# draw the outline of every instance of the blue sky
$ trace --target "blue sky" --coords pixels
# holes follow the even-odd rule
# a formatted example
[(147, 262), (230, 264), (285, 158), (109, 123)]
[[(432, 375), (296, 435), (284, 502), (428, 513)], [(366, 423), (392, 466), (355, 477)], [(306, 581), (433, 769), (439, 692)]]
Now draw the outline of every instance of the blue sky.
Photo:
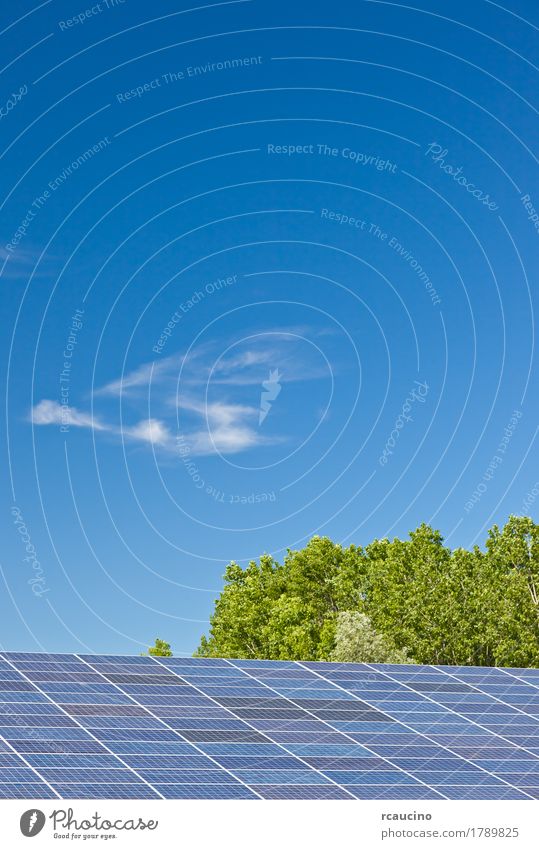
[(439, 528), (452, 546), (483, 544), (487, 528), (514, 512), (536, 515), (539, 491), (534, 333), (539, 228), (537, 53), (539, 16), (531, 2), (420, 3), (415, 7), (375, 0), (321, 4), (250, 1), (193, 6), (165, 1), (155, 10), (138, 0), (77, 4), (24, 2), (2, 10), (0, 267), (2, 308), (1, 371), (7, 402), (2, 419), (3, 516), (1, 642), (3, 649), (137, 653), (160, 635), (179, 653), (192, 653), (207, 624), (226, 564), (301, 546), (316, 532), (347, 544), (407, 533), (424, 520)]

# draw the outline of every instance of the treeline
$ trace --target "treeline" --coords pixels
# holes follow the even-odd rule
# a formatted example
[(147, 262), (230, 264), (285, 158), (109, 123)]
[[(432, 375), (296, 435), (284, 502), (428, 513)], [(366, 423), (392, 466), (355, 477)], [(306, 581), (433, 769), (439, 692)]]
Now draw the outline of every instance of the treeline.
[(289, 551), (281, 564), (267, 554), (243, 568), (233, 562), (226, 568), (224, 589), (216, 603), (208, 639), (204, 636), (195, 655), (220, 657), (446, 664), (525, 667), (539, 667), (539, 527), (528, 517), (511, 516), (502, 529), (495, 525), (488, 533), (485, 550), (446, 547), (440, 533), (423, 524), (404, 540), (377, 539), (365, 547), (336, 545), (328, 538), (314, 537), (303, 550)]

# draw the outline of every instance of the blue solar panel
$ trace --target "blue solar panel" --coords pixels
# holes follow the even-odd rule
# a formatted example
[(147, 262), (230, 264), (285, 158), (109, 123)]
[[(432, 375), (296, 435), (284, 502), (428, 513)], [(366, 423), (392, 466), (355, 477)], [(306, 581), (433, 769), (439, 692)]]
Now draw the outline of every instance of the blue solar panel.
[(320, 663), (310, 662), (9, 653), (0, 653), (0, 798), (379, 799), (539, 799), (539, 670)]
[(56, 784), (54, 788), (58, 797), (68, 799), (72, 798), (83, 799), (103, 798), (110, 799), (158, 799), (161, 795), (157, 790), (148, 784), (140, 782), (130, 784), (124, 783), (103, 784), (93, 783), (85, 784), (79, 783), (70, 785), (63, 783)]
[(0, 784), (0, 798), (5, 799), (39, 799), (58, 798), (59, 794), (43, 782), (27, 783), (15, 783), (9, 784)]
[(177, 799), (258, 799), (256, 792), (241, 784), (209, 784), (205, 785), (201, 784), (157, 784), (156, 788), (164, 798)]

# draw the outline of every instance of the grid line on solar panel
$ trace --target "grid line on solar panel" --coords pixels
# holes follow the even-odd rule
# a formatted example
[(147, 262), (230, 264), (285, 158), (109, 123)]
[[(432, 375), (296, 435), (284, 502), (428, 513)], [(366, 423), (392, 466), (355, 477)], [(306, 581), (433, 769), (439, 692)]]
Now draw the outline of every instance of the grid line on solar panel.
[(226, 667), (228, 666), (225, 660), (221, 658), (195, 658), (190, 656), (180, 657), (172, 657), (166, 658), (172, 667), (179, 665), (186, 665), (195, 668), (209, 667), (213, 668), (220, 667)]
[[(154, 658), (157, 663), (163, 667), (168, 668), (168, 664), (162, 659)], [(282, 750), (288, 754), (290, 754), (289, 750), (286, 747), (282, 742), (276, 743)], [(261, 732), (261, 735), (266, 739), (272, 740), (272, 736), (264, 732)], [(228, 711), (234, 715), (233, 711), (227, 707), (224, 709)], [(301, 758), (297, 756), (292, 757), (298, 757), (299, 763), (303, 763)], [(246, 723), (249, 727), (253, 728), (255, 727), (250, 725), (247, 721)], [(234, 666), (231, 662), (229, 666)], [(204, 750), (208, 749), (205, 745)], [(264, 688), (267, 685), (263, 685)]]
[[(507, 731), (510, 731), (512, 725), (518, 723), (518, 728), (522, 729), (526, 727), (522, 721), (522, 717), (526, 717), (533, 722), (534, 718), (530, 713), (499, 698), (499, 696), (494, 694), (490, 694), (486, 697), (491, 704), (481, 704), (481, 711), (472, 710), (473, 705), (463, 706), (460, 709), (468, 716), (481, 716), (483, 726), (488, 727), (489, 731), (502, 737), (512, 742), (511, 737), (507, 735)], [(504, 724), (499, 724), (489, 721), (490, 717), (494, 717), (504, 715)], [(444, 670), (444, 674), (453, 679), (457, 676)], [(534, 728), (539, 731), (539, 722)], [(475, 691), (477, 685), (472, 685)], [(521, 747), (524, 748), (521, 740), (520, 742)]]
[(15, 691), (19, 692), (30, 691), (35, 691), (35, 687), (29, 683), (22, 681), (0, 681), (0, 691)]
[(62, 683), (69, 683), (77, 685), (80, 683), (97, 683), (100, 679), (97, 673), (73, 673), (51, 672), (32, 672), (32, 682), (36, 687), (39, 682), (44, 681)]
[(91, 716), (85, 716), (84, 728), (90, 733), (94, 733), (98, 730), (119, 728), (133, 730), (135, 733), (138, 729), (157, 730), (161, 727), (158, 720), (151, 716), (144, 717), (142, 716), (111, 717)]
[(160, 668), (151, 663), (147, 663), (136, 667), (131, 664), (119, 663), (104, 663), (96, 665), (99, 673), (104, 675), (113, 674), (123, 674), (155, 677), (163, 674)]
[[(410, 799), (410, 791), (408, 787), (387, 785), (380, 786), (358, 785), (348, 785), (348, 789), (353, 793), (357, 799), (370, 800), (406, 800)], [(435, 791), (422, 786), (421, 792), (414, 795), (414, 799), (434, 799), (438, 798)], [(519, 794), (517, 798), (525, 798)], [(453, 798), (450, 794), (446, 798)], [(448, 792), (446, 787), (444, 791)]]
[[(498, 703), (505, 705), (512, 710), (527, 717), (533, 716), (533, 712), (525, 710), (513, 701), (509, 702), (501, 698), (502, 693), (495, 693), (491, 691), (487, 696), (489, 699), (494, 700)], [(457, 678), (460, 673), (444, 671), (444, 673), (452, 678)], [(514, 676), (510, 673), (502, 670), (504, 678), (508, 676), (521, 680), (516, 676)], [(472, 684), (473, 688), (478, 690), (483, 693), (485, 692), (479, 688), (478, 684)], [(525, 706), (531, 707), (528, 701)], [(539, 729), (539, 722), (538, 720), (537, 728)], [(531, 685), (531, 689), (533, 689), (533, 685)]]
[[(161, 719), (155, 714), (147, 707), (144, 709), (153, 717), (157, 720), (166, 728), (173, 731), (173, 733), (178, 735), (179, 739), (182, 739), (183, 735), (179, 732), (171, 728), (165, 721)], [(228, 770), (226, 770), (235, 780), (240, 782), (243, 786), (243, 782), (234, 775)], [(195, 743), (191, 743), (194, 749), (198, 749), (204, 756), (205, 754), (202, 749), (199, 748)], [(119, 683), (115, 683), (115, 685), (121, 692), (125, 692), (122, 687)], [(216, 760), (215, 762), (218, 768), (224, 769)], [(130, 696), (133, 700), (136, 704), (136, 701), (133, 696)], [(211, 756), (206, 755), (206, 757), (210, 757), (211, 760)], [(183, 738), (184, 740), (187, 738)]]
[(295, 757), (282, 755), (282, 756), (273, 758), (267, 757), (262, 758), (227, 755), (222, 757), (222, 762), (227, 764), (230, 769), (237, 770), (245, 768), (248, 769), (264, 769), (297, 770), (298, 761)]
[(310, 769), (298, 770), (270, 770), (262, 768), (260, 769), (243, 769), (238, 771), (249, 785), (265, 784), (270, 785), (299, 784), (331, 786), (330, 778)]
[(104, 683), (100, 684), (86, 683), (88, 682), (78, 683), (76, 689), (72, 683), (60, 682), (42, 682), (39, 691), (47, 696), (50, 694), (67, 694), (75, 692), (83, 694), (87, 693), (99, 695), (117, 692), (112, 684)]
[(320, 725), (318, 721), (309, 719), (305, 720), (287, 720), (284, 724), (282, 720), (271, 718), (264, 718), (260, 719), (253, 719), (252, 723), (254, 727), (262, 731), (273, 732), (311, 732), (318, 733)]
[(40, 693), (36, 691), (0, 691), (0, 705), (5, 706), (13, 702), (20, 703), (47, 703), (46, 698)]
[(254, 788), (250, 788), (246, 785), (237, 783), (234, 785), (220, 785), (216, 784), (204, 785), (174, 784), (158, 784), (161, 793), (166, 797), (176, 799), (258, 799), (263, 798)]
[[(175, 755), (170, 755), (166, 759), (160, 756), (147, 754), (139, 755), (126, 755), (125, 760), (138, 770), (151, 769), (160, 769), (199, 770), (216, 769), (216, 764), (203, 753), (199, 753), (195, 756)], [(220, 764), (217, 767), (222, 773), (224, 777), (222, 783), (226, 783), (229, 779), (234, 782), (237, 781), (231, 771), (223, 768)], [(162, 766), (165, 759), (166, 761), (166, 766)]]
[(69, 768), (63, 767), (59, 769), (52, 767), (41, 767), (40, 771), (44, 778), (54, 785), (58, 783), (93, 783), (100, 784), (107, 783), (138, 784), (141, 780), (146, 781), (144, 778), (127, 766), (119, 766), (115, 768)]
[[(461, 749), (457, 749), (460, 753), (469, 757), (474, 757), (474, 758), (478, 756), (478, 751), (464, 751)], [(492, 741), (492, 736), (488, 737), (485, 737), (485, 739)], [(491, 725), (489, 725), (489, 729), (488, 727), (489, 732), (493, 730)], [(435, 737), (437, 740), (441, 740), (440, 736)], [(447, 742), (443, 739), (442, 737), (443, 742)], [(508, 750), (509, 753), (512, 750)], [(487, 724), (488, 726), (488, 723), (483, 723)], [(511, 742), (510, 739), (509, 742)]]
[(21, 679), (20, 674), (16, 671), (12, 669), (0, 672), (0, 681), (2, 682), (17, 681)]
[[(309, 712), (311, 711), (306, 710), (306, 713), (317, 719), (322, 723), (326, 724), (330, 728), (332, 728), (330, 722), (325, 719), (320, 719), (322, 718), (316, 716), (316, 714)], [(272, 687), (268, 684), (263, 684), (273, 692), (279, 694), (278, 690)], [(253, 677), (252, 672), (252, 668), (249, 672), (249, 667), (246, 667), (245, 674)], [(295, 704), (293, 700), (289, 698), (285, 699), (290, 703), (294, 705)], [(349, 736), (343, 732), (339, 732), (339, 734), (342, 734), (345, 738)], [(237, 661), (229, 661), (231, 665), (235, 665)], [(438, 794), (443, 798), (443, 794)], [(296, 664), (301, 667), (301, 664)], [(418, 782), (422, 784), (424, 782)]]
[[(209, 731), (210, 743), (202, 740), (196, 768), (204, 770), (209, 764), (232, 771), (297, 773), (298, 762), (318, 771), (323, 781), (346, 771), (343, 782), (350, 791), (344, 798), (539, 798), (539, 671), (504, 670), (353, 664), (302, 664), (294, 662), (230, 661), (223, 659), (167, 658), (168, 676), (182, 678), (180, 685), (159, 684), (163, 666), (157, 659), (110, 656), (95, 658), (95, 668), (74, 655), (39, 655), (22, 653), (21, 669), (26, 671), (24, 682), (8, 671), (16, 666), (0, 658), (0, 694), (21, 717), (14, 725), (5, 724), (6, 742), (0, 741), (0, 752), (16, 758), (7, 742), (19, 733), (17, 744), (31, 757), (50, 759), (30, 763), (51, 770), (71, 767), (64, 761), (58, 762), (58, 747), (64, 747), (75, 758), (115, 758), (114, 749), (135, 762), (127, 765), (152, 770), (153, 777), (168, 779), (153, 786), (168, 798), (181, 798), (185, 792), (180, 782), (169, 782), (174, 767), (177, 779), (185, 774), (186, 757), (175, 754), (177, 745), (193, 747), (182, 740), (182, 731)], [(76, 798), (78, 789), (90, 799), (108, 786), (103, 769), (118, 770), (106, 759), (100, 768), (99, 782), (83, 783), (85, 762), (72, 762), (77, 781), (67, 780), (60, 785)], [(281, 757), (274, 757), (255, 742), (240, 743), (218, 731), (240, 731), (246, 727), (260, 734)], [(122, 711), (122, 705), (136, 705), (135, 717), (154, 716), (161, 731), (129, 728), (131, 710)], [(0, 794), (23, 798), (20, 788), (32, 786), (29, 771), (10, 773), (24, 780), (10, 786), (0, 780)], [(274, 783), (275, 775), (265, 784), (256, 783), (259, 797), (272, 798), (272, 792), (289, 798), (298, 791)], [(101, 682), (115, 676), (136, 682), (119, 689), (115, 682), (95, 683), (95, 673)], [(335, 752), (343, 735), (358, 757)], [(55, 725), (62, 713), (76, 720), (75, 728)], [(211, 788), (209, 798), (231, 798), (225, 786), (217, 784), (217, 797)], [(51, 714), (51, 726), (33, 726), (33, 718)], [(84, 727), (87, 717), (89, 722), (111, 727), (95, 728), (95, 740)], [(36, 698), (56, 708), (24, 707)], [(170, 689), (187, 693), (180, 701), (168, 695)], [(416, 784), (402, 783), (407, 770)], [(344, 787), (331, 783), (332, 792), (343, 793)], [(30, 683), (33, 672), (39, 680), (38, 690)], [(302, 793), (309, 794), (311, 785), (300, 785)], [(36, 732), (52, 739), (36, 741)], [(309, 798), (318, 798), (315, 784)], [(313, 740), (326, 739), (315, 749)], [(9, 760), (4, 767), (20, 766)], [(53, 794), (46, 786), (41, 795)], [(213, 765), (211, 754), (220, 759)], [(246, 795), (254, 799), (252, 787)], [(112, 704), (120, 710), (106, 710)]]
[[(126, 767), (135, 775), (136, 775), (139, 781), (145, 783), (143, 784), (147, 784), (134, 770), (126, 764), (122, 762), (121, 758), (118, 757), (118, 759), (119, 763)], [(91, 732), (85, 729), (84, 728), (81, 723), (79, 723), (75, 721), (78, 726), (89, 736), (94, 738), (97, 742), (100, 742)], [(54, 787), (48, 782), (43, 778), (42, 780), (54, 791)], [(33, 767), (31, 767), (37, 775), (40, 775), (38, 771)], [(156, 792), (154, 788), (150, 788), (159, 796), (160, 796), (159, 792), (157, 790)], [(25, 676), (25, 673), (21, 673), (21, 675)], [(14, 669), (16, 669), (16, 667), (12, 664)], [(51, 698), (51, 701), (54, 705), (54, 703)], [(8, 658), (8, 662), (10, 662), (9, 660)], [(62, 710), (61, 707), (60, 710)], [(112, 752), (109, 753), (112, 754)], [(5, 660), (5, 655), (4, 658)]]
[(71, 692), (65, 693), (57, 694), (56, 703), (60, 706), (67, 708), (80, 705), (91, 706), (122, 705), (130, 705), (132, 704), (127, 697), (120, 693), (110, 694), (75, 693)]
[(37, 740), (33, 739), (13, 739), (13, 746), (18, 753), (31, 754), (86, 754), (93, 753), (102, 754), (104, 753), (109, 754), (108, 750), (100, 743), (92, 739), (86, 740), (51, 740), (41, 739)]
[(19, 768), (15, 767), (9, 768), (0, 768), (0, 784), (6, 784), (17, 782), (35, 783), (36, 779), (36, 773), (32, 768), (23, 766)]
[[(231, 786), (237, 786), (238, 782), (233, 776), (221, 769), (195, 769), (189, 770), (185, 769), (163, 768), (157, 768), (142, 769), (141, 771), (152, 784), (227, 784)], [(244, 781), (244, 785), (249, 783)]]
[(257, 785), (257, 788), (266, 799), (287, 799), (294, 800), (335, 799), (344, 800), (356, 797), (347, 789), (338, 785), (300, 785), (296, 784), (278, 785), (270, 785)]
[[(386, 755), (390, 758), (392, 753), (390, 747), (384, 746), (378, 746), (374, 748), (379, 754)], [(447, 751), (458, 754), (466, 760), (472, 762), (469, 758), (465, 757), (463, 753), (455, 751), (449, 747), (434, 741), (437, 747), (440, 746)], [(390, 680), (395, 680), (393, 674), (389, 672), (382, 671), (381, 674), (385, 676)], [(373, 669), (372, 670), (380, 673), (380, 670), (377, 665), (373, 664), (364, 664), (368, 667)], [(430, 739), (428, 734), (426, 734), (423, 732), (416, 732), (426, 739)], [(423, 698), (427, 699), (436, 703), (436, 701), (430, 697), (423, 694)], [(507, 785), (512, 787), (512, 785), (508, 782), (503, 779), (500, 779)], [(398, 682), (401, 686), (405, 687), (409, 686), (402, 682)], [(479, 768), (484, 770), (486, 772), (490, 772), (479, 765), (477, 765)], [(409, 726), (412, 731), (416, 730), (412, 727), (414, 726)], [(318, 674), (322, 677), (321, 673), (315, 672), (315, 674)], [(338, 683), (336, 686), (340, 686)], [(473, 722), (473, 720), (469, 720), (469, 721)], [(401, 752), (404, 748), (403, 746)], [(433, 751), (436, 753), (436, 750)]]
[(40, 728), (35, 726), (31, 727), (22, 724), (17, 726), (0, 726), (0, 735), (7, 740), (23, 739), (30, 740), (42, 739), (53, 740), (75, 740), (88, 739), (88, 734), (85, 729), (77, 727), (57, 727), (43, 726)]
[[(204, 753), (208, 752), (215, 756), (223, 755), (256, 756), (265, 757), (286, 755), (290, 757), (296, 757), (282, 747), (278, 743), (268, 742), (262, 744), (244, 743), (229, 743), (205, 742), (200, 744), (200, 748)], [(302, 768), (303, 764), (296, 758), (296, 768)]]
[[(251, 733), (250, 735), (251, 739), (269, 739), (271, 739), (266, 737), (266, 735), (259, 735), (254, 728), (247, 723), (245, 723), (245, 726), (251, 729)], [(193, 739), (196, 735), (191, 732), (187, 730), (182, 729), (180, 733), (187, 739)], [(227, 708), (223, 708), (223, 707), (219, 705), (219, 702), (212, 699), (212, 703), (218, 704), (222, 711), (226, 711), (228, 715), (230, 715), (235, 716)], [(207, 746), (201, 746), (201, 751), (211, 755), (211, 750), (209, 750)], [(202, 693), (204, 691), (199, 690), (199, 688), (194, 685), (193, 685), (197, 691)], [(253, 730), (257, 737), (253, 738), (252, 733), (253, 735)], [(163, 665), (165, 668), (169, 668), (163, 662), (162, 667)], [(172, 723), (166, 723), (169, 725), (172, 727)], [(216, 733), (215, 735), (214, 733), (214, 738), (217, 737)], [(283, 750), (286, 751), (286, 749)], [(259, 688), (262, 689), (264, 688)], [(222, 734), (221, 737), (223, 736)], [(282, 746), (281, 749), (283, 748)]]
[(88, 754), (83, 755), (65, 754), (33, 754), (27, 756), (27, 761), (38, 769), (42, 767), (56, 768), (60, 768), (64, 767), (73, 769), (80, 768), (88, 768), (92, 769), (101, 768), (119, 768), (118, 760), (114, 755)]
[[(136, 741), (143, 742), (148, 741), (165, 742), (178, 741), (178, 736), (174, 730), (168, 727), (158, 731), (143, 729), (128, 730), (120, 728), (114, 729), (104, 729), (100, 731), (100, 738), (104, 741)], [(188, 745), (186, 741), (181, 741)]]
[[(41, 791), (48, 795), (48, 790), (52, 793), (54, 797), (58, 797), (58, 793), (54, 789), (43, 777), (38, 770), (27, 761), (22, 753), (18, 752), (12, 742), (7, 738), (3, 732), (7, 729), (9, 734), (10, 725), (0, 727), (0, 733), (3, 738), (2, 743), (9, 748), (10, 751), (18, 756), (28, 768), (33, 776), (34, 782), (37, 777), (43, 788), (48, 788)], [(1, 721), (6, 723), (11, 713), (11, 707), (3, 707)], [(17, 718), (19, 725), (16, 723), (11, 723), (11, 727), (18, 730), (22, 720)], [(5, 660), (12, 669), (16, 671), (14, 666)], [(23, 728), (27, 725), (23, 722)], [(13, 716), (16, 717), (16, 715), (13, 711)], [(31, 731), (36, 731), (32, 727)]]
[(192, 756), (193, 748), (189, 743), (183, 742), (176, 738), (176, 741), (171, 742), (151, 741), (110, 741), (110, 746), (113, 751), (122, 754), (136, 754), (159, 755), (164, 757), (178, 755)]
[(16, 783), (11, 785), (0, 785), (0, 798), (5, 799), (56, 799), (61, 798), (59, 793), (55, 792), (44, 783), (27, 784)]
[(124, 694), (137, 697), (136, 701), (138, 701), (138, 696), (148, 696), (152, 697), (158, 695), (169, 696), (172, 690), (181, 703), (197, 705), (208, 705), (212, 703), (210, 697), (203, 695), (194, 695), (186, 688), (181, 687), (175, 688), (167, 686), (155, 685), (153, 686), (122, 684), (121, 690)]
[(25, 761), (17, 754), (11, 753), (7, 754), (1, 753), (0, 756), (0, 767), (8, 767), (12, 766), (25, 767)]
[(84, 672), (86, 671), (81, 663), (75, 662), (61, 662), (25, 661), (19, 661), (17, 664), (17, 669), (21, 672), (35, 671), (36, 672), (42, 671), (47, 672)]
[(88, 654), (83, 656), (84, 659), (82, 661), (79, 655), (68, 655), (63, 657), (68, 657), (75, 658), (76, 662), (100, 666), (102, 664), (124, 664), (138, 666), (141, 668), (153, 666), (151, 657), (144, 655), (94, 655)]
[(147, 782), (140, 782), (130, 784), (123, 783), (101, 784), (94, 783), (86, 784), (72, 784), (58, 783), (56, 786), (61, 797), (65, 799), (103, 798), (110, 799), (148, 799), (165, 798), (158, 788), (154, 788)]
[[(10, 742), (4, 738), (3, 742), (13, 754), (18, 756), (33, 774), (36, 787), (41, 787), (42, 791), (48, 790), (54, 797), (58, 798), (59, 794), (54, 789), (40, 774), (38, 770), (30, 764), (29, 764), (22, 753), (18, 752), (11, 742)], [(39, 781), (39, 786), (36, 781), (36, 777)], [(35, 798), (39, 798), (38, 793)]]

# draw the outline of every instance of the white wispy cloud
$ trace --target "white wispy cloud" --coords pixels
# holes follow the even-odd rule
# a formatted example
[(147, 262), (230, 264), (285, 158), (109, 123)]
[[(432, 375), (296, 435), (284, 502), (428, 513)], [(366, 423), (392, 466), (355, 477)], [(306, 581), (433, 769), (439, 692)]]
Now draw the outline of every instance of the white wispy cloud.
[(276, 441), (262, 436), (254, 426), (258, 412), (257, 408), (248, 405), (224, 402), (203, 403), (192, 398), (183, 397), (180, 401), (178, 411), (179, 417), (195, 413), (196, 418), (204, 420), (205, 427), (186, 431), (184, 438), (189, 445), (193, 454), (201, 455), (214, 453), (233, 454), (264, 444)]
[[(252, 447), (263, 442), (268, 443), (268, 438), (262, 439), (254, 428), (241, 422), (245, 415), (254, 416), (257, 410), (242, 405), (224, 404), (212, 404), (205, 410), (191, 403), (186, 409), (190, 412), (197, 411), (197, 418), (206, 417), (207, 427), (188, 430), (183, 436), (193, 455), (206, 455), (215, 453), (234, 454)], [(73, 408), (64, 408), (55, 401), (44, 399), (31, 410), (31, 420), (34, 425), (49, 425), (72, 426), (109, 434), (129, 441), (149, 444), (172, 454), (176, 449), (175, 439), (167, 424), (162, 420), (151, 418), (141, 420), (133, 425), (116, 426)]]
[[(44, 399), (33, 408), (31, 417), (34, 425), (68, 425), (100, 432), (135, 443), (144, 444), (168, 453), (177, 451), (176, 436), (180, 434), (193, 455), (234, 454), (283, 441), (286, 437), (262, 431), (258, 428), (260, 388), (272, 369), (285, 372), (286, 382), (313, 380), (327, 376), (326, 368), (301, 353), (298, 343), (316, 335), (312, 328), (296, 327), (261, 332), (252, 336), (241, 349), (233, 341), (228, 345), (222, 340), (205, 343), (186, 353), (178, 353), (142, 364), (94, 390), (93, 399), (99, 411), (97, 415), (74, 408), (63, 408), (55, 401)], [(122, 424), (112, 420), (111, 403), (115, 399), (122, 401)], [(146, 417), (130, 421), (129, 411), (133, 412), (138, 408), (149, 412)]]
[(101, 387), (94, 390), (94, 395), (99, 396), (116, 396), (129, 395), (133, 390), (146, 389), (154, 382), (160, 382), (163, 378), (177, 370), (181, 365), (181, 360), (178, 356), (174, 356), (158, 361), (151, 361), (140, 366), (117, 379), (113, 380)]
[(31, 420), (34, 425), (49, 425), (72, 426), (107, 433), (130, 440), (149, 443), (169, 450), (173, 449), (174, 443), (172, 435), (164, 422), (154, 419), (142, 420), (131, 426), (120, 427), (107, 423), (96, 417), (72, 407), (64, 407), (55, 401), (44, 399), (31, 410)]
[(109, 428), (98, 419), (90, 414), (80, 412), (77, 408), (63, 407), (57, 402), (50, 400), (44, 399), (33, 408), (31, 414), (31, 419), (34, 425), (48, 425), (52, 424), (88, 428), (95, 430), (106, 430)]
[(0, 277), (5, 280), (10, 280), (14, 281), (19, 280), (27, 281), (31, 275), (37, 277), (50, 276), (51, 262), (56, 259), (52, 254), (48, 253), (42, 257), (39, 250), (24, 249), (19, 244), (14, 252), (7, 251), (4, 247), (0, 247)]
[(123, 437), (149, 443), (155, 446), (163, 448), (167, 450), (173, 450), (174, 446), (174, 439), (166, 424), (158, 419), (148, 418), (150, 419), (143, 420), (132, 426), (122, 428), (121, 432)]

